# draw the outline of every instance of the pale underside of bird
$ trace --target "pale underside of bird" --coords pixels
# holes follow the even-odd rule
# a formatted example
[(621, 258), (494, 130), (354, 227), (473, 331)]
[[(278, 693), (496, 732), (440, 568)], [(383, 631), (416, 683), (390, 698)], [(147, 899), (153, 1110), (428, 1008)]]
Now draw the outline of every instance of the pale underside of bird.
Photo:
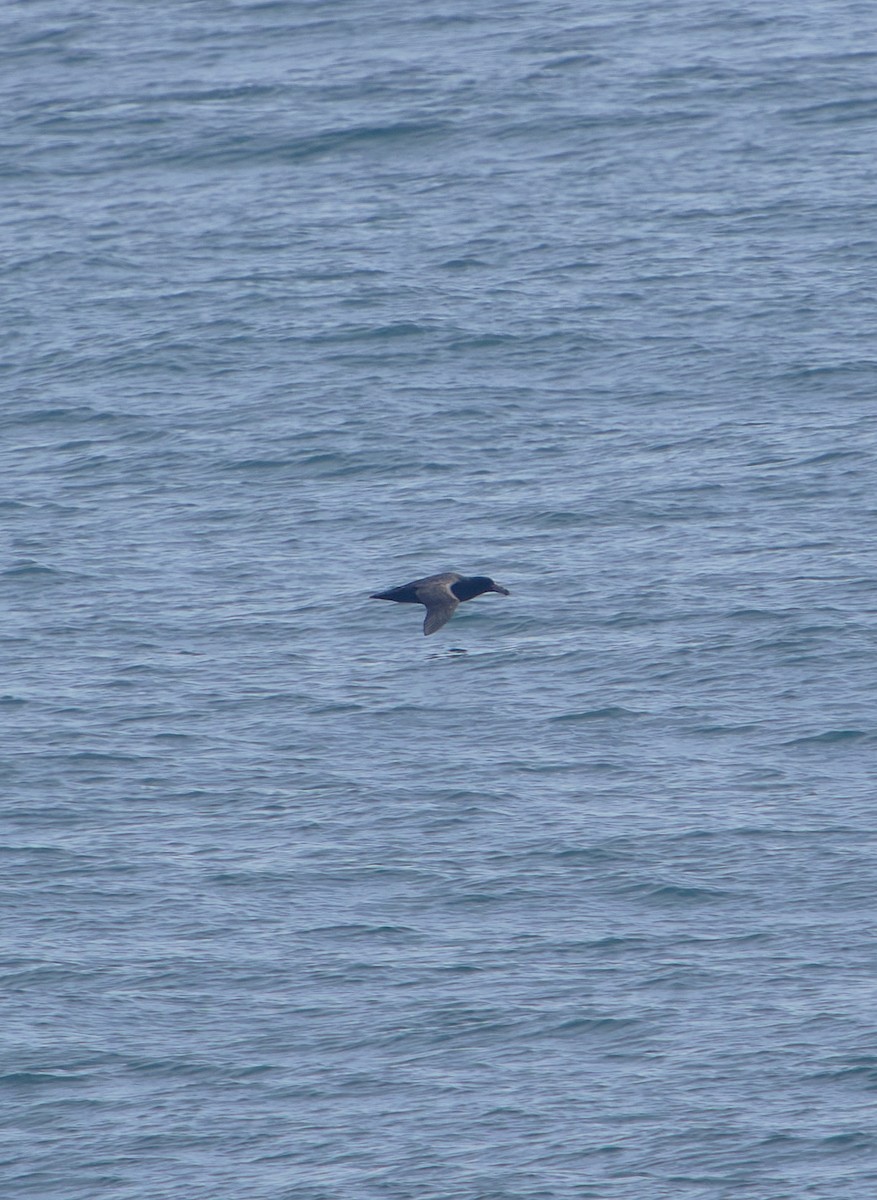
[(413, 581), (407, 584), (379, 593), (372, 594), (370, 598), (384, 599), (400, 603), (415, 603), (424, 605), (426, 609), (423, 631), (426, 636), (433, 634), (450, 620), (459, 604), (487, 592), (494, 592), (509, 596), (509, 591), (488, 577), (481, 576), (467, 577), (455, 572), (445, 572)]

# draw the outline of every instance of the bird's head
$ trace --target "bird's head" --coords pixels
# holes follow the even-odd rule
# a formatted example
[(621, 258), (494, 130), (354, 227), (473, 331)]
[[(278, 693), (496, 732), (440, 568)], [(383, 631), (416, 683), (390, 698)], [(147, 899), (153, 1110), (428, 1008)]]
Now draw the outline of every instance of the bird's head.
[(464, 601), (488, 592), (494, 592), (504, 595), (510, 595), (509, 591), (488, 577), (477, 576), (473, 577), (465, 577), (452, 585), (451, 590), (459, 600)]

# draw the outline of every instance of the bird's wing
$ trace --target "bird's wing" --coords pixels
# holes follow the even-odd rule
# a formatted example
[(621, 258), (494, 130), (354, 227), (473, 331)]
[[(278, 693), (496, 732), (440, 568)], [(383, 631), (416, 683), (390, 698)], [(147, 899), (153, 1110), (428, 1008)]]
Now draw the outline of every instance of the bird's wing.
[(432, 591), (436, 589), (443, 589), (448, 590), (452, 584), (457, 582), (464, 577), (456, 572), (448, 571), (419, 579), (414, 581), (411, 586), (421, 589)]
[(420, 602), (425, 603), (427, 610), (423, 628), (424, 635), (428, 636), (441, 628), (450, 620), (458, 606), (459, 601), (449, 592), (445, 594), (440, 592), (432, 594)]
[(401, 603), (421, 603), (414, 583), (410, 583), (379, 593), (372, 594), (369, 598), (375, 598), (394, 601)]
[(450, 585), (460, 580), (462, 576), (454, 572), (446, 572), (415, 580), (409, 583), (378, 593), (371, 594), (370, 598), (375, 598), (389, 600), (401, 603), (422, 603), (428, 606), (433, 595), (450, 594)]

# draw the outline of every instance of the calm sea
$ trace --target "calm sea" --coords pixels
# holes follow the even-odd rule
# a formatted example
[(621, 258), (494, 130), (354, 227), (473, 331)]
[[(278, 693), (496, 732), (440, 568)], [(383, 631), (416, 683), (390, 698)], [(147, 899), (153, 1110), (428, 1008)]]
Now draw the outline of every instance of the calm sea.
[[(2, 824), (0, 1196), (16, 1200), (871, 1200), (877, 1193), (877, 939), (874, 932), (877, 745), (877, 9), (871, 0), (591, 0), (430, 0), (408, 5), (379, 0), (7, 0), (0, 12), (0, 328), (4, 347), (0, 409)], [(512, 591), (467, 603), (438, 635), (422, 638), (422, 609), (371, 602), (369, 594), (445, 568), (493, 576)]]

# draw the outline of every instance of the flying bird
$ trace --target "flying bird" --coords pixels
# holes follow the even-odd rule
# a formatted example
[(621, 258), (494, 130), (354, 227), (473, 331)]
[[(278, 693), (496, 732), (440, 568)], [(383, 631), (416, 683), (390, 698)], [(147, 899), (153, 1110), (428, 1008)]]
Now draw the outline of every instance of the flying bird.
[(445, 572), (420, 579), (380, 593), (371, 594), (370, 598), (425, 605), (426, 609), (423, 631), (425, 636), (433, 634), (448, 622), (453, 615), (459, 603), (488, 592), (510, 595), (509, 591), (488, 577), (480, 576), (466, 577), (454, 572)]

